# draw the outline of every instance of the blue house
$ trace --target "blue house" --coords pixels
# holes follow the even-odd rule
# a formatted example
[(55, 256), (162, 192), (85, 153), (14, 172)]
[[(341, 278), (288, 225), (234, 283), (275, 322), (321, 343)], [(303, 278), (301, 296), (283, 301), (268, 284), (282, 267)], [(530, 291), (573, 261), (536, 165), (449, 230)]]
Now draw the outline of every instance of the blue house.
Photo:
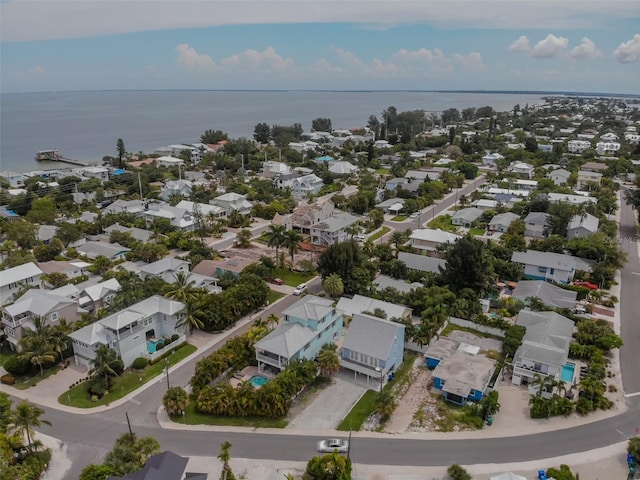
[(452, 352), (457, 349), (457, 343), (444, 337), (441, 337), (431, 341), (425, 353), (426, 365), (429, 370), (435, 369), (440, 363), (443, 360), (450, 356)]
[(259, 372), (269, 367), (279, 371), (285, 368), (292, 360), (315, 359), (324, 344), (335, 343), (342, 334), (344, 320), (342, 311), (335, 309), (331, 300), (310, 295), (306, 295), (290, 307), (283, 311), (284, 322), (262, 339), (255, 343), (256, 356)]
[(480, 348), (462, 344), (450, 356), (440, 361), (433, 371), (434, 383), (434, 388), (443, 393), (446, 401), (459, 405), (464, 405), (468, 401), (479, 402), (484, 396), (496, 366), (496, 362), (482, 355), (468, 353)]
[(340, 352), (340, 366), (353, 371), (356, 378), (359, 373), (370, 379), (380, 380), (381, 385), (384, 378), (398, 368), (403, 363), (403, 357), (405, 325), (366, 314), (356, 313), (352, 318)]

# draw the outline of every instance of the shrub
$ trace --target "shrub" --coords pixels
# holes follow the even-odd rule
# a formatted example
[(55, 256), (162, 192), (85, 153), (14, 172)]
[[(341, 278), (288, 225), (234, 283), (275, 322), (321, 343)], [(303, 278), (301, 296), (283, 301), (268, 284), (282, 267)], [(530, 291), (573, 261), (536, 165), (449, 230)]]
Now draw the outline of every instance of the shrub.
[(165, 343), (164, 342), (160, 342), (156, 344), (156, 351), (158, 351), (164, 348), (165, 347)]
[(9, 374), (6, 374), (1, 377), (0, 378), (0, 382), (7, 385), (14, 385), (16, 380), (14, 379), (16, 378)]
[(594, 410), (594, 406), (593, 402), (585, 397), (580, 397), (577, 402), (576, 405), (576, 412), (581, 415), (585, 415), (593, 411)]
[(148, 364), (148, 359), (144, 357), (139, 357), (134, 360), (132, 364), (132, 368), (136, 370), (141, 370), (145, 368)]
[(172, 342), (178, 340), (178, 338), (181, 336), (178, 334), (174, 334), (171, 336), (171, 340)]
[(32, 369), (32, 365), (29, 361), (20, 359), (20, 357), (16, 355), (11, 357), (5, 362), (4, 367), (7, 372), (12, 375), (17, 376), (21, 376), (26, 374)]

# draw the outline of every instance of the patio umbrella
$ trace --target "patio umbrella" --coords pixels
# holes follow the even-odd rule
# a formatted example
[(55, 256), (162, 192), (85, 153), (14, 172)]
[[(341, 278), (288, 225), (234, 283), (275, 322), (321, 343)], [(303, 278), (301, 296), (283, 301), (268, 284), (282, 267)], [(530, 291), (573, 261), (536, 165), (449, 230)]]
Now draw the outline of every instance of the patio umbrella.
[(490, 480), (527, 480), (526, 477), (512, 473), (513, 472), (508, 472), (495, 476), (490, 477)]

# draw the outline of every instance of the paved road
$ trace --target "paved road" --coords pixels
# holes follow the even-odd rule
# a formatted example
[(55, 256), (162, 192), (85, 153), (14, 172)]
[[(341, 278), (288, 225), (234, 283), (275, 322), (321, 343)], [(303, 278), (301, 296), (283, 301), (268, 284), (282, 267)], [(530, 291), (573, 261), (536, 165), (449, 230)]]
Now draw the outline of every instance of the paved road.
[[(624, 345), (620, 350), (621, 371), (625, 394), (634, 396), (627, 397), (627, 403), (640, 408), (640, 317), (638, 313), (640, 309), (640, 260), (638, 256), (638, 249), (639, 235), (636, 229), (636, 213), (634, 209), (623, 201), (621, 206), (619, 230), (619, 240), (621, 248), (626, 252), (628, 257), (626, 265), (621, 271), (621, 297), (620, 301), (621, 335), (624, 341)], [(640, 417), (634, 422), (640, 428)]]
[[(43, 426), (42, 432), (61, 439), (68, 445), (76, 474), (85, 464), (101, 461), (103, 454), (112, 446), (114, 439), (127, 431), (125, 413), (129, 414), (134, 431), (139, 435), (154, 435), (163, 447), (184, 455), (209, 456), (217, 454), (219, 444), (226, 439), (234, 445), (233, 452), (235, 457), (295, 461), (306, 461), (314, 455), (314, 445), (318, 438), (270, 431), (232, 432), (163, 430), (156, 420), (156, 412), (166, 387), (165, 382), (158, 382), (126, 403), (107, 412), (89, 415), (75, 415), (52, 409), (46, 409), (45, 417), (52, 422), (52, 426)], [(594, 449), (623, 441), (633, 435), (635, 426), (640, 424), (640, 411), (636, 397), (630, 397), (631, 408), (623, 414), (604, 420), (568, 429), (532, 435), (501, 438), (464, 440), (460, 439), (436, 440), (398, 438), (386, 435), (372, 436), (356, 433), (352, 439), (352, 457), (356, 463), (425, 466), (444, 466), (455, 462), (467, 464), (506, 463), (547, 458)], [(626, 343), (621, 352), (622, 375), (626, 391), (632, 393), (640, 390), (640, 376), (638, 372), (638, 349), (640, 345), (640, 325), (636, 314), (640, 309), (640, 265), (635, 244), (630, 241), (622, 244), (629, 255), (629, 261), (622, 273), (622, 334)], [(635, 237), (635, 222), (629, 207), (623, 206), (620, 229), (621, 237)], [(193, 361), (171, 373), (172, 384), (186, 385), (193, 372)], [(266, 310), (263, 314), (278, 313), (296, 301), (298, 297), (288, 297)], [(319, 279), (310, 284), (310, 292), (319, 292)], [(453, 204), (454, 199), (447, 199), (438, 206), (443, 209)]]

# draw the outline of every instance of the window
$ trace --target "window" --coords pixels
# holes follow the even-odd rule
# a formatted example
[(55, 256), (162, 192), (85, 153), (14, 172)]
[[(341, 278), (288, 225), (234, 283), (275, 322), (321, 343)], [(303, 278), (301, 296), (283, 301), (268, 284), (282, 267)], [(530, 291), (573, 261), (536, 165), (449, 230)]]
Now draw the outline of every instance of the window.
[(59, 317), (57, 312), (52, 312), (50, 316), (50, 319), (53, 323), (53, 321), (57, 321)]
[(10, 327), (5, 327), (5, 332), (10, 336), (14, 336), (14, 329)]
[(539, 272), (542, 273), (546, 273), (547, 271), (547, 267), (545, 267), (539, 266), (538, 269)]

